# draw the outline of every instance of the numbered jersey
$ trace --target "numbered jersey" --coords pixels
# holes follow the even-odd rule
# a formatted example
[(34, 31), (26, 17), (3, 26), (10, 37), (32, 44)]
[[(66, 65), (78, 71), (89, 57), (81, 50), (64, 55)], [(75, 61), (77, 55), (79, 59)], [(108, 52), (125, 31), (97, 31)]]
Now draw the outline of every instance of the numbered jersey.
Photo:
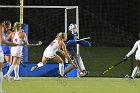
[(60, 49), (60, 45), (58, 41), (59, 40), (55, 40), (52, 42), (51, 43), (45, 50), (43, 56), (49, 58), (53, 58), (56, 54), (56, 52)]
[[(11, 47), (11, 54), (12, 56), (21, 57), (22, 53), (23, 46), (13, 46), (15, 47)], [(19, 32), (16, 32), (12, 40), (14, 42), (12, 43), (19, 44), (23, 44), (23, 40), (18, 36)]]

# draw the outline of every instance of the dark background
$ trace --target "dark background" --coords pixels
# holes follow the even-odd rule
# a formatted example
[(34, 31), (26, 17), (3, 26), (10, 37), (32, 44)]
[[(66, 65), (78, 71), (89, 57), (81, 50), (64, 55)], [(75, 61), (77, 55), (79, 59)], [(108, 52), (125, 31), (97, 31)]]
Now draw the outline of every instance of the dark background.
[[(91, 37), (91, 41), (94, 45), (95, 46), (129, 46), (134, 43), (134, 41), (138, 39), (138, 34), (140, 29), (139, 24), (140, 26), (140, 17), (139, 19), (140, 12), (139, 8), (140, 2), (139, 0), (24, 0), (24, 5), (31, 5), (52, 6), (64, 6), (62, 5), (69, 6), (79, 6), (79, 10), (80, 30), (80, 37), (84, 37), (89, 36)], [(28, 10), (30, 9), (24, 9), (24, 23), (30, 24), (29, 25), (29, 40), (35, 41), (38, 40), (46, 41), (50, 39), (51, 38), (47, 38), (48, 35), (52, 37), (55, 37), (56, 32), (64, 31), (64, 22), (63, 24), (64, 18), (64, 13), (62, 9), (58, 9), (57, 11), (53, 9), (48, 9), (46, 12), (46, 9), (40, 11), (40, 9), (34, 9)], [(13, 21), (11, 22), (19, 21), (19, 9), (0, 9), (0, 15), (1, 15), (3, 19)], [(19, 0), (0, 0), (0, 5), (19, 5)], [(41, 18), (41, 20), (39, 19), (37, 18)], [(50, 24), (53, 23), (55, 24)]]

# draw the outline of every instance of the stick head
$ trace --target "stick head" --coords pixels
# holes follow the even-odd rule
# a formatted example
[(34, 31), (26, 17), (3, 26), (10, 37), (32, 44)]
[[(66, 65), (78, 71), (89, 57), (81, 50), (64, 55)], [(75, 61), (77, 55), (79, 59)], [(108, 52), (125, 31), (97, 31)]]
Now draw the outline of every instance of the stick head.
[(90, 37), (87, 37), (87, 39), (90, 39)]
[(40, 41), (38, 41), (38, 45), (42, 45), (42, 42)]

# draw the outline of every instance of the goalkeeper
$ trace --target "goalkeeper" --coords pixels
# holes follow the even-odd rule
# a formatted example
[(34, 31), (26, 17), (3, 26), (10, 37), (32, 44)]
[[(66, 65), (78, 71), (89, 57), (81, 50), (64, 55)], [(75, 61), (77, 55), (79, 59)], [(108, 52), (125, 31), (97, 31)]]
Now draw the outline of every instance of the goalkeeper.
[[(80, 73), (79, 74), (80, 76), (84, 76), (88, 73), (87, 72), (83, 63), (81, 56), (76, 54), (75, 50), (76, 46), (74, 45), (78, 44), (82, 46), (85, 46), (90, 47), (91, 46), (90, 42), (89, 42), (85, 40), (78, 40), (78, 36), (77, 29), (78, 28), (76, 24), (70, 24), (69, 27), (69, 31), (67, 33), (68, 36), (66, 44), (68, 51), (68, 52), (73, 60), (74, 60), (74, 62), (80, 69)], [(65, 68), (64, 75), (65, 75), (74, 69), (74, 66), (70, 64), (66, 69)]]

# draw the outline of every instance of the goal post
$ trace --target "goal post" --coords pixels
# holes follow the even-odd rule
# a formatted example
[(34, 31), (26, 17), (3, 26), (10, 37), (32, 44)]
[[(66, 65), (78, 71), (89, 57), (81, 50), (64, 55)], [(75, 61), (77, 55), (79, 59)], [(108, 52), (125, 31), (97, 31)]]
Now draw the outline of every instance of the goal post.
[(23, 12), (24, 0), (20, 0), (20, 24), (23, 24)]

